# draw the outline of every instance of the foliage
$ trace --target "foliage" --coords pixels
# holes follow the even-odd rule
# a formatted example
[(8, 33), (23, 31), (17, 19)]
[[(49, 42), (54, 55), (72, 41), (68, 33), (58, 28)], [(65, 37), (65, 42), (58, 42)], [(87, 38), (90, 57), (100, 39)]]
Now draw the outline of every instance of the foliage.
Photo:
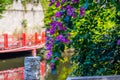
[(1, 16), (2, 12), (6, 9), (6, 6), (12, 3), (12, 0), (0, 0), (0, 18), (2, 15)]
[(105, 0), (61, 0), (51, 0), (50, 6), (52, 6), (47, 10), (51, 13), (47, 13), (45, 19), (46, 25), (47, 31), (46, 29), (47, 36), (46, 49), (48, 50), (48, 54), (46, 54), (46, 58), (47, 58), (51, 65), (51, 69), (54, 71), (59, 62), (62, 58), (62, 54), (66, 48), (67, 47), (71, 47), (75, 49), (74, 54), (71, 58), (71, 62), (77, 64), (77, 68), (73, 71), (72, 75), (75, 76), (86, 76), (99, 75), (103, 75), (120, 74), (120, 55), (119, 51), (120, 45), (120, 31), (119, 25), (120, 21), (120, 13), (119, 4), (120, 2), (117, 0), (109, 0), (111, 1)]
[(45, 80), (66, 80), (67, 76), (71, 74), (70, 73), (75, 69), (75, 65), (74, 67), (68, 66), (70, 65), (69, 60), (69, 58), (68, 57), (64, 57), (64, 60), (62, 60), (60, 65), (59, 65), (57, 69), (58, 69), (56, 74), (54, 75), (53, 76), (50, 72), (46, 77)]
[(33, 5), (38, 5), (39, 4), (39, 0), (21, 0), (21, 2), (24, 8), (25, 12), (27, 12), (27, 5), (25, 5), (29, 3)]
[(24, 19), (22, 21), (23, 28), (26, 29), (27, 27), (27, 21), (28, 20)]
[[(84, 76), (101, 75), (107, 75), (116, 74), (120, 74), (120, 63), (119, 60), (120, 60), (119, 55), (120, 57), (119, 51), (119, 47), (117, 44), (117, 40), (120, 39), (119, 30), (120, 30), (119, 21), (120, 21), (117, 14), (115, 14), (119, 12), (119, 11), (117, 12), (116, 7), (113, 7), (115, 6), (108, 3), (111, 6), (108, 6), (104, 8), (97, 8), (95, 7), (91, 10), (86, 10), (86, 16), (85, 14), (84, 18), (80, 19), (79, 18), (75, 20), (73, 20), (74, 22), (73, 26), (74, 25), (79, 27), (75, 27), (77, 28), (71, 31), (73, 32), (70, 34), (73, 34), (72, 38), (72, 42), (71, 44), (75, 49), (75, 53), (72, 57), (71, 60), (77, 64), (78, 64), (78, 67), (75, 69), (73, 74), (79, 76)], [(115, 64), (119, 64), (116, 66), (115, 65)], [(119, 68), (116, 69), (116, 67), (119, 67)]]
[(48, 8), (49, 7), (48, 4), (49, 3), (48, 0), (40, 0), (41, 4), (42, 5), (44, 10), (46, 11)]

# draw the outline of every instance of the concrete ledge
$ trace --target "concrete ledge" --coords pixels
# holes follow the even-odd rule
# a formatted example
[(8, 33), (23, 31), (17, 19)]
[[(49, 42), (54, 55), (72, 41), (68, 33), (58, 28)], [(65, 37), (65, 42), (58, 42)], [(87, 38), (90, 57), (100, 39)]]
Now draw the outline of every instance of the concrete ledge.
[(120, 75), (115, 75), (113, 76), (91, 76), (79, 77), (69, 77), (65, 80), (120, 80)]

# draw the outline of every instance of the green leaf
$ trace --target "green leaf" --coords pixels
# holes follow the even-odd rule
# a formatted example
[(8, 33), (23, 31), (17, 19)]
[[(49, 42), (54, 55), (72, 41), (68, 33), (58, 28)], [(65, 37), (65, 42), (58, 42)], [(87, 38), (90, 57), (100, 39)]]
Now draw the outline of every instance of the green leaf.
[(65, 49), (65, 45), (64, 44), (60, 44), (59, 46), (59, 50), (63, 52), (64, 52)]
[(51, 71), (54, 76), (57, 72), (55, 68), (51, 70)]
[(56, 57), (61, 57), (61, 53), (59, 52), (55, 52), (53, 56)]

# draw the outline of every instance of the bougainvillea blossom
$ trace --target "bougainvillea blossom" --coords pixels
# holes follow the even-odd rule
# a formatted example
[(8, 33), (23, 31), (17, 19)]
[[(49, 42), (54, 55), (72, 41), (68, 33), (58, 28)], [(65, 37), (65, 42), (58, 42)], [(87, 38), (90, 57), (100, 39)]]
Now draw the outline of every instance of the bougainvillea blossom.
[(80, 10), (80, 15), (82, 18), (85, 14), (85, 8), (81, 7)]
[(117, 43), (117, 45), (120, 45), (120, 40), (118, 40)]
[(51, 69), (54, 69), (55, 68), (55, 64), (53, 63), (50, 64)]
[(55, 16), (58, 18), (60, 18), (62, 15), (62, 13), (60, 12), (56, 12)]
[(73, 3), (78, 3), (80, 1), (78, 0), (72, 0)]
[(60, 2), (58, 0), (56, 3), (56, 7), (59, 7), (60, 6)]
[(52, 51), (49, 51), (46, 55), (46, 59), (49, 60), (50, 59), (52, 55)]
[[(58, 49), (55, 50), (54, 48), (56, 47), (54, 46), (55, 44), (59, 46), (59, 44), (62, 45), (60, 44), (66, 45), (64, 44), (68, 44), (72, 41), (69, 40), (70, 35), (69, 32), (66, 31), (70, 28), (68, 27), (71, 26), (71, 20), (72, 18), (76, 18), (77, 16), (77, 15), (76, 11), (79, 11), (80, 12), (80, 16), (83, 17), (85, 13), (85, 9), (82, 7), (81, 6), (80, 11), (78, 10), (75, 10), (77, 9), (73, 6), (72, 5), (73, 3), (77, 4), (75, 3), (79, 3), (80, 0), (71, 0), (71, 1), (70, 5), (68, 2), (67, 4), (68, 0), (51, 0), (49, 5), (52, 6), (57, 7), (55, 8), (60, 10), (58, 12), (57, 10), (53, 16), (52, 16), (51, 20), (53, 20), (49, 23), (49, 27), (46, 32), (50, 35), (47, 37), (52, 36), (52, 37), (47, 40), (46, 48), (48, 51), (48, 53), (46, 55), (46, 59), (53, 61), (54, 62), (50, 62), (51, 69), (54, 69), (56, 65), (55, 62), (59, 60), (60, 58), (60, 56), (56, 55), (55, 57), (54, 53), (55, 55), (55, 52), (59, 52), (58, 53), (62, 51), (59, 51), (60, 49)], [(56, 48), (58, 48), (57, 46)], [(56, 51), (57, 50), (58, 50), (58, 51)]]

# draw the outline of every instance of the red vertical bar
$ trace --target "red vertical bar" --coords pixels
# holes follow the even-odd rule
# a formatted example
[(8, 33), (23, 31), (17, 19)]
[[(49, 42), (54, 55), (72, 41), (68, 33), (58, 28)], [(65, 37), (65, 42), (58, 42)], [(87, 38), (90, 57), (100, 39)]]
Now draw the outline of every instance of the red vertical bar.
[(41, 41), (43, 43), (45, 43), (46, 39), (45, 32), (42, 32)]
[(33, 49), (32, 52), (32, 56), (36, 56), (36, 49)]
[(24, 68), (22, 71), (22, 80), (24, 80)]
[(38, 42), (38, 32), (35, 32), (35, 43), (37, 46)]
[(17, 77), (14, 76), (14, 72), (9, 73), (13, 76), (9, 78), (11, 79), (12, 80), (13, 80)]
[(8, 34), (4, 34), (4, 48), (8, 48)]
[(41, 63), (40, 61), (40, 74), (42, 77), (43, 79), (45, 75), (46, 64), (46, 61), (42, 61)]
[(23, 33), (22, 36), (22, 46), (26, 46), (26, 33)]
[(7, 71), (4, 75), (4, 80), (8, 80), (8, 74)]

